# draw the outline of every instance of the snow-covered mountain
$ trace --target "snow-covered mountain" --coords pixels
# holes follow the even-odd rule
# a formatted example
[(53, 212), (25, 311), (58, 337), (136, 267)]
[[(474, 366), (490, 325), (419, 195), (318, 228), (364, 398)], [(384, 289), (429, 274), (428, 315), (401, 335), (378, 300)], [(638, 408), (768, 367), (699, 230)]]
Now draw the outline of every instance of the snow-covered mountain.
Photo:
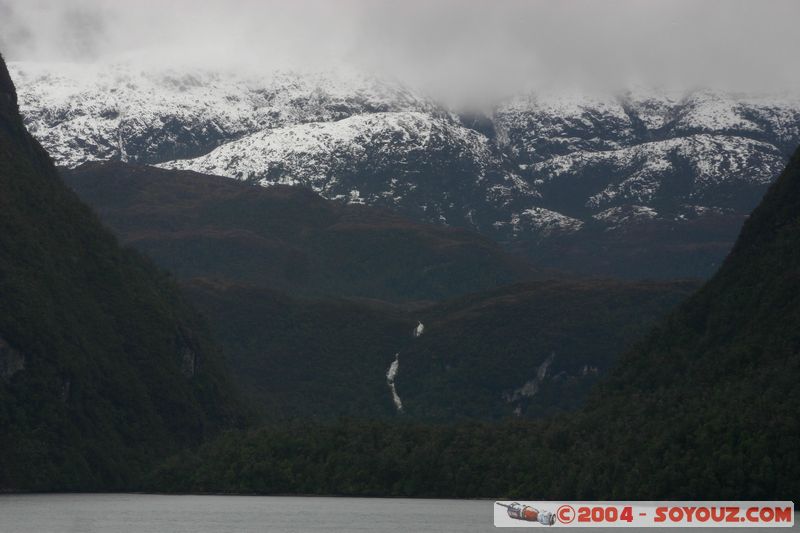
[(267, 75), (195, 70), (188, 72), (145, 69), (128, 63), (105, 66), (81, 64), (13, 63), (10, 68), (14, 79), (23, 89), (25, 95), (20, 104), (26, 125), (61, 166), (73, 167), (88, 161), (116, 159), (145, 163), (155, 163), (205, 154), (221, 144), (254, 132), (294, 124), (335, 121), (357, 114), (410, 110), (431, 112), (434, 108), (401, 86), (352, 72), (309, 73), (272, 72)]
[[(530, 255), (542, 265), (596, 273), (641, 276), (705, 275), (711, 273), (733, 239), (744, 215), (756, 204), (800, 140), (800, 100), (794, 96), (762, 97), (706, 91), (678, 93), (639, 89), (620, 95), (588, 95), (574, 92), (525, 94), (501, 104), (486, 117), (459, 115), (400, 84), (357, 73), (277, 73), (250, 75), (202, 71), (183, 72), (142, 70), (129, 65), (91, 66), (16, 63), (10, 65), (28, 128), (62, 166), (73, 167), (90, 160), (121, 159), (222, 175), (263, 185), (292, 184), (309, 187), (328, 198), (387, 207), (426, 221), (471, 227)], [(663, 272), (642, 261), (643, 256), (668, 262)], [(621, 251), (636, 233), (639, 248)], [(682, 235), (677, 242), (664, 243), (663, 235)], [(668, 246), (655, 253), (641, 244)]]
[(510, 201), (534, 196), (529, 186), (514, 174), (504, 172), (491, 140), (477, 131), (464, 127), (451, 117), (416, 111), (356, 114), (340, 121), (307, 123), (263, 130), (225, 144), (205, 155), (194, 159), (171, 161), (159, 166), (228, 176), (266, 186), (277, 184), (301, 185), (314, 190), (327, 198), (387, 207), (430, 221), (455, 225), (470, 225), (497, 220), (502, 214), (504, 205)]
[(545, 197), (555, 197), (563, 188), (586, 192), (582, 195), (557, 201), (560, 207), (571, 212), (586, 210), (594, 211), (620, 205), (670, 206), (687, 202), (718, 206), (735, 204), (740, 196), (746, 207), (751, 204), (754, 188), (757, 196), (780, 170), (784, 155), (774, 145), (744, 137), (706, 134), (691, 134), (686, 136), (642, 143), (611, 150), (599, 151), (580, 150), (561, 156), (556, 156), (531, 166), (528, 175)]
[(575, 214), (583, 210), (598, 211), (615, 205), (672, 206), (695, 203), (707, 206), (730, 206), (740, 200), (746, 210), (752, 207), (768, 184), (783, 167), (790, 151), (800, 142), (800, 100), (787, 98), (783, 100), (750, 98), (700, 91), (679, 96), (655, 92), (645, 95), (634, 93), (602, 99), (571, 95), (546, 98), (527, 96), (500, 106), (495, 115), (498, 141), (520, 169), (522, 175), (552, 207)]
[[(414, 171), (432, 170), (437, 164), (462, 167), (479, 181), (484, 177), (491, 153), (488, 139), (478, 133), (447, 120), (434, 118), (425, 113), (404, 111), (354, 115), (338, 121), (304, 123), (262, 130), (222, 145), (208, 154), (192, 159), (167, 162), (161, 165), (166, 168), (178, 168), (225, 175), (247, 181), (256, 181), (265, 186), (277, 184), (300, 185), (316, 190), (328, 198), (371, 203), (379, 200), (374, 196), (362, 198), (359, 190), (349, 188), (366, 184), (381, 192), (391, 192), (392, 201), (402, 201), (400, 187), (413, 190), (416, 184), (407, 182), (398, 183), (397, 176), (405, 172), (410, 160), (417, 160)], [(341, 183), (343, 178), (370, 172), (371, 183)], [(375, 183), (379, 177), (389, 178)]]

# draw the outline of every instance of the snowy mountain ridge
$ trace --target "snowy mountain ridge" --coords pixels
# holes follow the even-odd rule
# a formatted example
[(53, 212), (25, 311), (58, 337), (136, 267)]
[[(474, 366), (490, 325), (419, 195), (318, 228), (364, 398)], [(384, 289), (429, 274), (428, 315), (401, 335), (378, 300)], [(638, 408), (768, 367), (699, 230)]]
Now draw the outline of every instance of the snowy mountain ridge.
[[(418, 111), (367, 113), (329, 122), (312, 122), (262, 130), (225, 144), (205, 155), (194, 159), (173, 161), (158, 165), (167, 168), (177, 168), (224, 175), (247, 181), (256, 181), (265, 186), (277, 184), (304, 185), (329, 198), (348, 200), (349, 196), (338, 187), (339, 177), (358, 171), (363, 167), (379, 168), (390, 173), (396, 168), (401, 167), (411, 158), (441, 156), (451, 162), (463, 159), (465, 164), (472, 165), (476, 180), (482, 180), (491, 156), (489, 142), (485, 136), (445, 119), (436, 118)], [(398, 183), (394, 177), (388, 185), (390, 192)], [(403, 186), (413, 187), (413, 182)], [(401, 200), (393, 195), (395, 201)]]
[(433, 111), (432, 105), (402, 87), (357, 73), (321, 72), (306, 74), (279, 71), (260, 75), (225, 73), (202, 70), (182, 72), (172, 70), (150, 71), (127, 64), (105, 66), (74, 64), (10, 63), (11, 75), (26, 93), (20, 105), (27, 126), (62, 166), (74, 167), (87, 161), (128, 158), (143, 163), (156, 163), (179, 157), (202, 155), (220, 144), (250, 133), (291, 124), (335, 121), (355, 114), (405, 110)]
[[(791, 150), (800, 142), (800, 99), (795, 95), (740, 95), (704, 90), (679, 93), (637, 88), (624, 94), (590, 95), (575, 92), (522, 94), (497, 106), (490, 116), (461, 115), (400, 84), (357, 73), (275, 73), (247, 75), (202, 71), (146, 71), (127, 65), (95, 66), (12, 63), (9, 68), (19, 88), (20, 107), (28, 127), (61, 166), (73, 167), (92, 160), (119, 159), (221, 175), (264, 185), (285, 184), (307, 186), (329, 199), (387, 207), (425, 221), (469, 227), (535, 256), (542, 243), (577, 235), (591, 238), (659, 223), (683, 224), (685, 220), (707, 220), (710, 228), (723, 215), (727, 225), (750, 210), (783, 167)], [(628, 215), (608, 217), (617, 208)], [(715, 267), (704, 258), (706, 272)]]

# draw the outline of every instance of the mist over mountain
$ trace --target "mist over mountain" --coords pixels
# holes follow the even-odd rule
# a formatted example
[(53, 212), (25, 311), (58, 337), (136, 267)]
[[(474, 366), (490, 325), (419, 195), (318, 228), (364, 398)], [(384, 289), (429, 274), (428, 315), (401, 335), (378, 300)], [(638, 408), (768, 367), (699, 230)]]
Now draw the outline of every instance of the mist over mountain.
[(270, 70), (276, 68), (317, 68), (343, 64), (399, 79), (444, 101), (482, 106), (530, 87), (626, 88), (632, 82), (689, 89), (700, 86), (731, 90), (756, 89), (779, 91), (799, 86), (798, 74), (784, 66), (792, 63), (791, 51), (800, 44), (792, 25), (800, 8), (792, 0), (773, 0), (769, 2), (671, 0), (649, 5), (631, 0), (553, 2), (512, 0), (503, 2), (454, 0), (395, 2), (384, 0), (303, 0), (296, 2), (241, 0), (178, 0), (167, 3), (149, 0), (132, 3), (109, 0), (79, 0), (66, 3), (55, 0), (3, 0), (0, 4), (0, 44), (9, 60), (103, 62), (133, 58), (150, 65), (230, 67)]

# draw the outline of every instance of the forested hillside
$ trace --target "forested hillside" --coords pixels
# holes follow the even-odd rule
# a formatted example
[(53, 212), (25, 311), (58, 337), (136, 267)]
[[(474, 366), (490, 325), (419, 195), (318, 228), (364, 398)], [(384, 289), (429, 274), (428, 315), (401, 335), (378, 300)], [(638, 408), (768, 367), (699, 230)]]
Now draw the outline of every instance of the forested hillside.
[[(735, 246), (716, 276), (657, 328), (637, 348), (622, 359), (612, 377), (600, 390), (586, 416), (603, 424), (592, 426), (604, 465), (592, 482), (600, 493), (638, 488), (643, 494), (691, 495), (716, 494), (756, 499), (781, 496), (797, 498), (800, 493), (800, 389), (797, 384), (800, 377), (800, 149), (745, 224)], [(624, 471), (613, 465), (624, 462), (629, 466)], [(632, 426), (642, 429), (636, 432), (624, 431)]]
[(220, 352), (209, 336), (204, 322), (184, 299), (170, 277), (136, 252), (120, 248), (115, 238), (61, 181), (48, 155), (27, 132), (18, 113), (15, 89), (0, 58), (0, 302), (0, 490), (76, 490), (130, 488), (156, 461), (231, 425), (240, 417), (232, 389), (223, 371)]

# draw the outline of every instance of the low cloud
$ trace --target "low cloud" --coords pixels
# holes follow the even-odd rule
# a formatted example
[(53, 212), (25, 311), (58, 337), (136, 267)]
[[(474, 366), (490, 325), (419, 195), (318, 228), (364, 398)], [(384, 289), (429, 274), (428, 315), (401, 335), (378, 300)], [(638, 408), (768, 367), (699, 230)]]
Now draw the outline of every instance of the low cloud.
[(793, 27), (800, 18), (800, 2), (793, 0), (406, 0), (402, 2), (383, 0), (187, 0), (122, 2), (113, 0), (0, 0), (0, 48), (9, 59), (47, 61), (113, 61), (125, 56), (177, 66), (245, 66), (261, 69), (286, 68), (319, 68), (342, 63), (380, 71), (454, 100), (490, 99), (532, 85), (570, 85), (589, 88), (615, 88), (633, 83), (679, 87), (709, 86), (735, 90), (790, 90), (800, 85), (800, 71), (793, 67), (800, 44), (800, 33)]

